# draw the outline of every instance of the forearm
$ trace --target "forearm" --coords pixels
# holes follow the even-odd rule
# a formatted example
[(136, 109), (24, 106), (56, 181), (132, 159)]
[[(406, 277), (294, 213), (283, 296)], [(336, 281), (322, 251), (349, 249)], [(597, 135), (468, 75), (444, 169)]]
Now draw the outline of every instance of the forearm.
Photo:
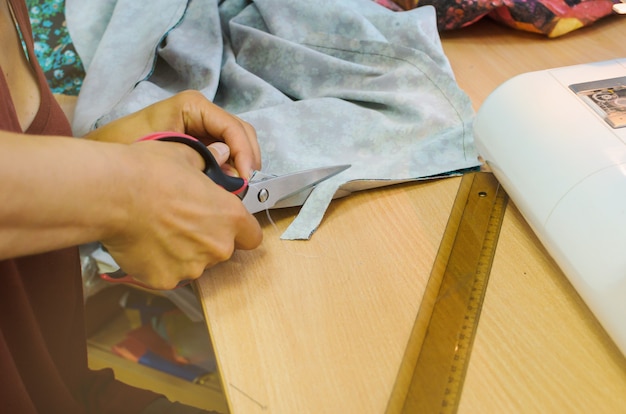
[(127, 212), (126, 207), (132, 200), (132, 182), (127, 169), (122, 163), (125, 158), (122, 145), (102, 144), (74, 138), (29, 136), (19, 134), (1, 133), (0, 138), (0, 194), (4, 195), (0, 206), (0, 258), (13, 257), (47, 251), (105, 238), (124, 225)]

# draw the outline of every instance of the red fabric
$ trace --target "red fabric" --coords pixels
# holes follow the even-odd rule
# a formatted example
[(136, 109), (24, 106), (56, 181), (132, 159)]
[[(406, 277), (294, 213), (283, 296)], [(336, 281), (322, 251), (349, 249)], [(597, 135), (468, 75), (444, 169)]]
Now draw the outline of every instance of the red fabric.
[[(547, 35), (549, 37), (557, 37), (591, 24), (600, 19), (613, 14), (612, 7), (621, 0), (392, 0), (406, 10), (431, 4), (436, 10), (438, 27), (442, 31), (462, 28), (472, 24), (486, 16), (515, 29)], [(385, 5), (386, 1), (380, 3)]]
[[(35, 413), (116, 413), (138, 413), (159, 395), (131, 387), (114, 380), (111, 370), (92, 372), (87, 368), (87, 359), (81, 272), (77, 247), (59, 251), (0, 262), (0, 399), (3, 412), (24, 414)], [(33, 53), (31, 31), (25, 6), (21, 0), (9, 0), (29, 50), (30, 60), (35, 67), (41, 90), (41, 104), (37, 115), (26, 132), (43, 135), (71, 135), (69, 123), (47, 87), (46, 81)], [(19, 132), (20, 128), (4, 76), (0, 76), (0, 129)]]

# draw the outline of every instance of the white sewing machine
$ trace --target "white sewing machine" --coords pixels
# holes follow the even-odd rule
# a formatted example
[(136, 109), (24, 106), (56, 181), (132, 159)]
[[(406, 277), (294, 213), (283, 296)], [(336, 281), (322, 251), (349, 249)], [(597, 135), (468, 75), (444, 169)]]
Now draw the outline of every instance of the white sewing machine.
[(620, 349), (626, 356), (626, 58), (528, 73), (516, 77), (504, 83), (489, 96), (477, 113), (474, 128), (478, 150), (544, 245)]

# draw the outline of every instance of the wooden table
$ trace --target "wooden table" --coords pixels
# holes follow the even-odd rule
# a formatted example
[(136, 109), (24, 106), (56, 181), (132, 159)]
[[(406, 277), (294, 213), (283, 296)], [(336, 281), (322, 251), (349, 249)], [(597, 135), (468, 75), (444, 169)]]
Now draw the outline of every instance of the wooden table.
[[(404, 185), (363, 192), (333, 202), (321, 226), (310, 241), (281, 241), (279, 237), (298, 210), (271, 211), (271, 221), (260, 213), (265, 235), (263, 246), (252, 252), (237, 252), (232, 260), (208, 271), (198, 284), (230, 407), (234, 413), (384, 413), (403, 353), (459, 183), (459, 177), (430, 182)], [(568, 412), (616, 413), (626, 411), (626, 361), (536, 238), (514, 205), (510, 202), (506, 214), (459, 410), (463, 413)], [(514, 75), (529, 71), (626, 56), (626, 19), (615, 17), (554, 40), (505, 28), (486, 20), (468, 28), (441, 35), (458, 81), (477, 107), (496, 86)]]

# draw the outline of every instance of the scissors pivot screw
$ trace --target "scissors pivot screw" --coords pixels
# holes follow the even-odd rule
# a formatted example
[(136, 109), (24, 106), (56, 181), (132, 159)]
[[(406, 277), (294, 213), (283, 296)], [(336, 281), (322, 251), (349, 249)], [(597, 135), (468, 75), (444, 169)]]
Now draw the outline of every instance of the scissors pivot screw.
[(258, 197), (259, 202), (263, 203), (267, 201), (269, 197), (269, 191), (266, 189), (264, 188), (260, 190), (257, 197)]

